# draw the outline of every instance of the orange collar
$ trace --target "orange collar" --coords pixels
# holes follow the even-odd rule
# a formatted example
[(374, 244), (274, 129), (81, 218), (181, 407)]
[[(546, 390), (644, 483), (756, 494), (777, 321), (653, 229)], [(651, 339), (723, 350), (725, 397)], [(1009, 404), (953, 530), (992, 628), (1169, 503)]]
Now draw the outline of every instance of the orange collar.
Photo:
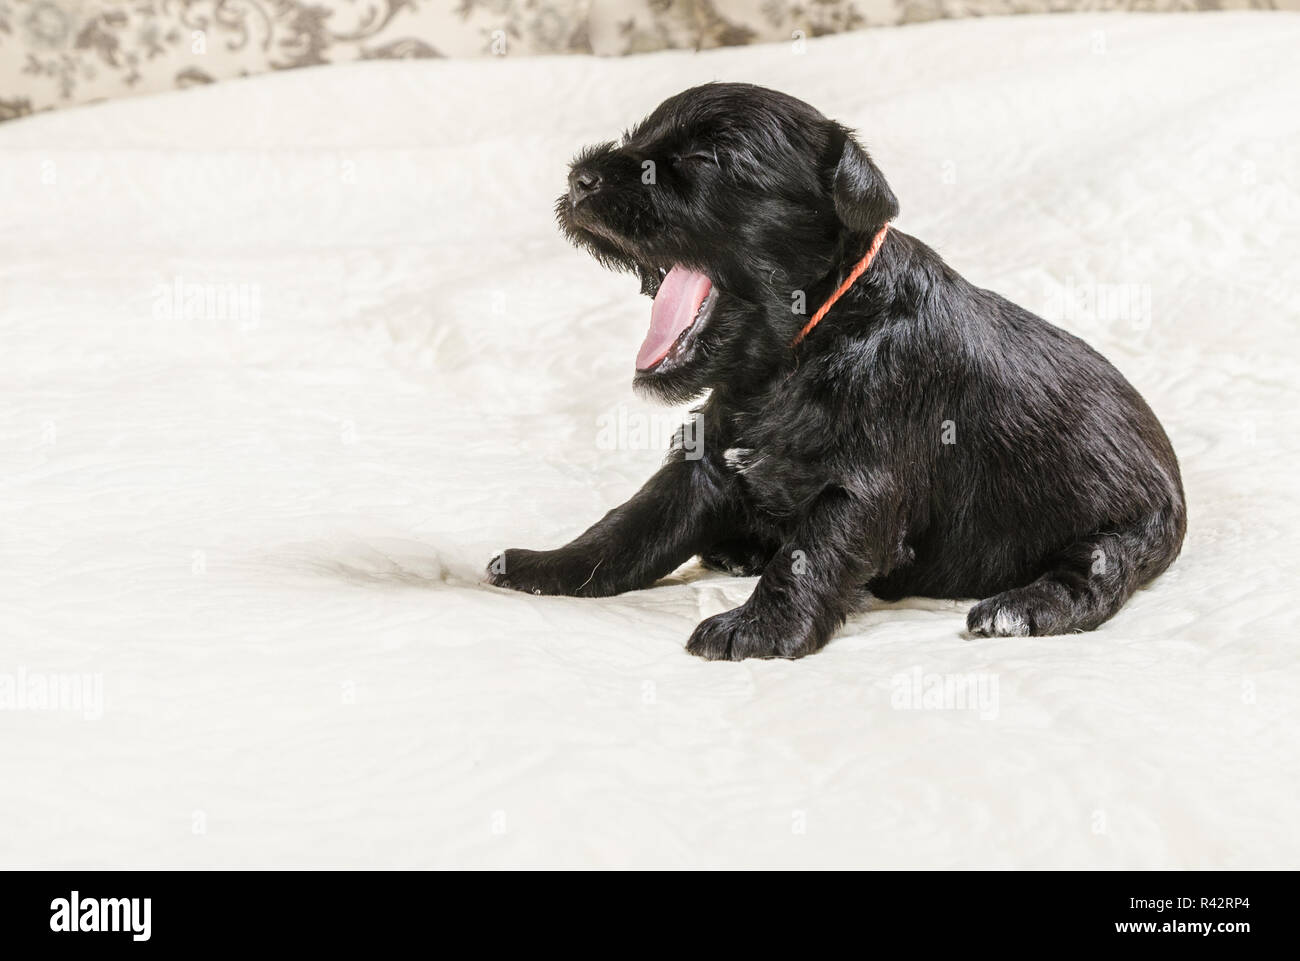
[(870, 247), (862, 259), (858, 262), (845, 280), (830, 296), (793, 340), (792, 347), (798, 345), (824, 317), (835, 303), (839, 300), (868, 268), (881, 248), (889, 226), (887, 221), (874, 236)]

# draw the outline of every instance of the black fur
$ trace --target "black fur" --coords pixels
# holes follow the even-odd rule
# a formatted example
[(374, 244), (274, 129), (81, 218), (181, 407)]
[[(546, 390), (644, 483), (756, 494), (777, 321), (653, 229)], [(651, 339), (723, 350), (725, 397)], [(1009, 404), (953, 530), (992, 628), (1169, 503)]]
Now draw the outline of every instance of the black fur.
[[(648, 587), (696, 554), (710, 567), (761, 577), (746, 604), (700, 623), (687, 649), (705, 658), (798, 657), (821, 649), (865, 596), (982, 597), (968, 615), (968, 629), (977, 635), (1054, 634), (1094, 629), (1176, 558), (1185, 532), (1185, 508), (1177, 460), (1156, 416), (1118, 371), (1083, 342), (992, 292), (971, 286), (922, 242), (891, 228), (870, 268), (801, 344), (791, 344), (808, 317), (791, 309), (802, 291), (809, 315), (833, 291), (899, 207), (879, 170), (847, 130), (791, 96), (746, 84), (709, 84), (672, 97), (620, 141), (588, 149), (576, 161), (556, 215), (565, 234), (607, 266), (639, 273), (644, 294), (655, 294), (661, 270), (679, 264), (709, 276), (718, 299), (657, 368), (636, 373), (635, 386), (674, 403), (711, 392), (700, 410), (704, 457), (693, 460), (677, 448), (641, 491), (569, 544), (552, 552), (509, 550), (488, 565), (491, 583), (535, 593), (599, 596)], [(646, 161), (653, 161), (654, 183), (643, 183)]]

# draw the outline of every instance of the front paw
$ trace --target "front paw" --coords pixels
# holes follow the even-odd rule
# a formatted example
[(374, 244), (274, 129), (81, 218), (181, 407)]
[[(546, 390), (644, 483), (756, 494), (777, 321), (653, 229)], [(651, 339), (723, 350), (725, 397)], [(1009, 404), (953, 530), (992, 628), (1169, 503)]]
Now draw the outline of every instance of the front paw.
[(596, 596), (613, 593), (598, 575), (603, 562), (564, 548), (552, 551), (535, 551), (519, 549), (509, 549), (493, 557), (487, 567), (485, 580), (492, 585), (539, 595)]
[(695, 629), (686, 646), (687, 652), (709, 660), (742, 660), (748, 658), (799, 658), (817, 649), (817, 645), (809, 631), (795, 626), (778, 617), (766, 617), (754, 611), (747, 605), (742, 606), (705, 619)]

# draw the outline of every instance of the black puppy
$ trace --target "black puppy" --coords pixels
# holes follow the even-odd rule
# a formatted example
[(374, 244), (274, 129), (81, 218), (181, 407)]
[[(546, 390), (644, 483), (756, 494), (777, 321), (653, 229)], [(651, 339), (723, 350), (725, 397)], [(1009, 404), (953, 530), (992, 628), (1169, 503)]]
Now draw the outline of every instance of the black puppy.
[(533, 593), (599, 596), (647, 587), (693, 556), (733, 574), (762, 574), (745, 604), (699, 623), (686, 649), (705, 658), (798, 657), (819, 650), (867, 594), (889, 599), (910, 595), (983, 599), (970, 610), (966, 624), (977, 635), (1046, 635), (1094, 629), (1176, 558), (1185, 532), (1185, 507), (1178, 464), (1165, 433), (1146, 403), (1116, 369), (1083, 342), (992, 292), (972, 286), (920, 241), (887, 226), (899, 207), (882, 174), (848, 130), (796, 99), (755, 85), (709, 84), (671, 97), (620, 141), (586, 149), (575, 161), (556, 212), (564, 234), (607, 266), (636, 272), (653, 303), (650, 329), (636, 361), (635, 386), (675, 403), (712, 391), (696, 415), (705, 455), (694, 459), (681, 443), (642, 490), (565, 547), (550, 551), (508, 550), (488, 566), (491, 583)]

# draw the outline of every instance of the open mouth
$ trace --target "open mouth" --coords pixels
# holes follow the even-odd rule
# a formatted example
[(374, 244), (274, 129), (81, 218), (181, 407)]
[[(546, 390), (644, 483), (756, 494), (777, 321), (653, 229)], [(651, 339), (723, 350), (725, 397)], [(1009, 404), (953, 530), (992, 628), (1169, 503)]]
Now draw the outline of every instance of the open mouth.
[(709, 278), (702, 273), (675, 264), (662, 278), (655, 293), (649, 329), (636, 357), (636, 369), (640, 372), (663, 371), (673, 366), (690, 351), (698, 331), (710, 314), (718, 296)]

